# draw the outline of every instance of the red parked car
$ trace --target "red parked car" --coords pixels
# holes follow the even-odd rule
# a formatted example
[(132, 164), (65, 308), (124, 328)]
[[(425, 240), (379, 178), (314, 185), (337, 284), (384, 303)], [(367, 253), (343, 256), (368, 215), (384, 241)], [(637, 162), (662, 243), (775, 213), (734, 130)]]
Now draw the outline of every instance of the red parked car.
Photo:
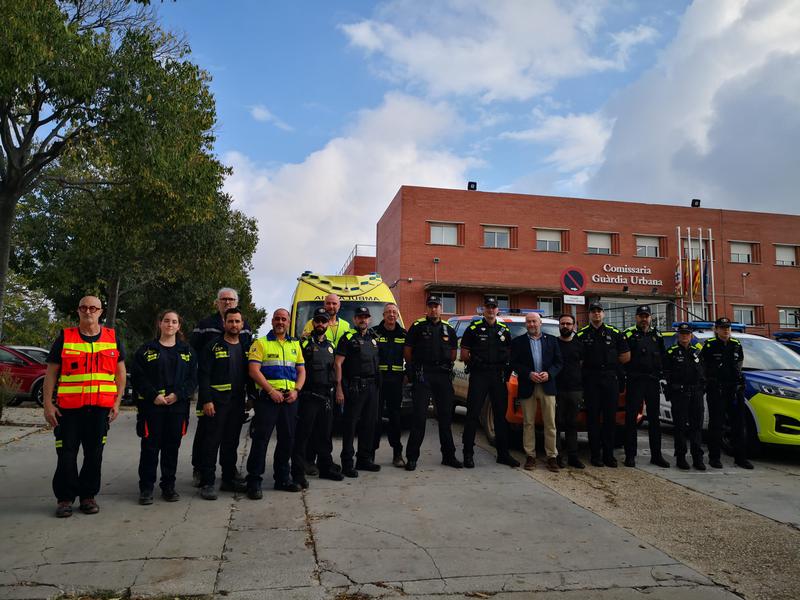
[(20, 387), (17, 396), (11, 403), (13, 405), (18, 404), (23, 400), (32, 398), (39, 406), (43, 406), (43, 385), (44, 377), (47, 367), (46, 363), (38, 361), (27, 354), (5, 345), (0, 345), (0, 371), (7, 372), (17, 381)]

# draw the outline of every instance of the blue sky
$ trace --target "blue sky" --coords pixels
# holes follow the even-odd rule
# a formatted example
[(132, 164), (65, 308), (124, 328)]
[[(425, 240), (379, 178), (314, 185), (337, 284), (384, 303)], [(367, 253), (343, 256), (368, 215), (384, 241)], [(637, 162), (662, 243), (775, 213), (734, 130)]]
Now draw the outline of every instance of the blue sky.
[(800, 133), (800, 4), (791, 0), (660, 1), (490, 0), (291, 2), (178, 0), (155, 5), (165, 27), (184, 33), (193, 50), (193, 60), (210, 73), (218, 111), (216, 153), (235, 170), (226, 185), (238, 208), (259, 219), (261, 239), (252, 276), (257, 303), (269, 310), (288, 303), (296, 276), (305, 269), (336, 272), (355, 243), (374, 243), (375, 223), (401, 184), (464, 188), (467, 180), (477, 180), (481, 190), (563, 195), (680, 204), (701, 196), (705, 206), (764, 210), (797, 213), (800, 178), (796, 155)]

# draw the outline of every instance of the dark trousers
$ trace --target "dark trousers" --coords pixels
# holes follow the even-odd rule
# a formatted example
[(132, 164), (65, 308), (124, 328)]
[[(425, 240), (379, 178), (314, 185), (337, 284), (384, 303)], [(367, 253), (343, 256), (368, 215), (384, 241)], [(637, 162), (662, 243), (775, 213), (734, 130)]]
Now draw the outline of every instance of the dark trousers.
[[(389, 443), (396, 455), (402, 453), (403, 448), (401, 440), (401, 408), (403, 392), (403, 384), (402, 373), (398, 376), (385, 376), (380, 385), (375, 435), (374, 450), (378, 450), (384, 429)], [(383, 419), (384, 413), (387, 418), (387, 426), (384, 428)]]
[(625, 441), (625, 457), (635, 457), (637, 453), (637, 417), (643, 402), (646, 403), (649, 441), (651, 457), (655, 458), (661, 456), (660, 396), (660, 383), (656, 378), (645, 375), (630, 374), (627, 379), (626, 398)]
[(704, 454), (701, 445), (702, 440), (701, 436), (704, 412), (702, 391), (687, 389), (670, 391), (670, 398), (673, 422), (674, 426), (675, 456), (679, 458), (685, 457), (687, 450), (687, 439), (689, 444), (692, 457), (695, 462), (701, 462)]
[(467, 415), (462, 437), (463, 449), (464, 456), (474, 456), (474, 441), (484, 403), (488, 395), (490, 400), (494, 418), (495, 438), (495, 445), (499, 458), (509, 455), (508, 424), (505, 417), (508, 400), (508, 392), (502, 370), (484, 370), (482, 371), (474, 371), (470, 375), (467, 399)]
[(305, 478), (305, 467), (307, 463), (307, 454), (309, 445), (315, 448), (319, 468), (323, 471), (330, 469), (333, 462), (331, 437), (332, 419), (333, 414), (330, 393), (327, 393), (328, 401), (322, 398), (304, 390), (298, 398), (298, 417), (292, 454), (291, 469), (293, 478), (297, 481)]
[(608, 459), (613, 458), (615, 427), (616, 429), (616, 415), (619, 393), (617, 374), (612, 371), (594, 371), (588, 373), (584, 378), (584, 395), (587, 411), (587, 425), (590, 449), (592, 460), (600, 460), (602, 450), (602, 459)]
[(161, 473), (160, 486), (162, 490), (173, 490), (175, 486), (176, 473), (179, 450), (182, 438), (186, 431), (188, 418), (185, 412), (170, 412), (166, 410), (151, 410), (141, 413), (141, 441), (140, 458), (138, 471), (140, 491), (152, 491), (155, 485), (157, 469), (160, 461)]
[(260, 487), (266, 464), (266, 452), (272, 432), (277, 429), (277, 441), (273, 459), (273, 477), (276, 482), (284, 483), (291, 481), (289, 462), (293, 446), (298, 408), (298, 402), (288, 403), (284, 402), (275, 403), (262, 390), (254, 404), (255, 414), (252, 421), (253, 425), (251, 431), (252, 444), (247, 463), (247, 482), (250, 487)]
[(198, 471), (201, 469), (203, 449), (205, 430), (204, 423), (205, 416), (199, 408), (197, 411), (197, 424), (193, 438), (191, 459), (193, 470)]
[[(100, 490), (102, 457), (109, 425), (108, 416), (111, 409), (91, 406), (74, 409), (60, 409), (61, 415), (58, 419), (59, 423), (54, 429), (57, 458), (57, 465), (52, 484), (54, 493), (58, 501), (74, 501), (77, 496), (82, 500), (95, 497)], [(78, 453), (81, 446), (83, 451), (83, 463), (79, 472), (77, 467)]]
[(353, 458), (355, 454), (354, 441), (356, 434), (358, 435), (358, 450), (357, 457), (358, 461), (371, 462), (374, 451), (374, 433), (376, 421), (378, 396), (377, 383), (374, 379), (362, 379), (358, 380), (344, 381), (345, 398), (342, 428), (342, 443), (341, 460), (343, 469), (353, 467)]
[(737, 461), (746, 459), (745, 418), (744, 398), (735, 385), (724, 384), (708, 385), (706, 392), (706, 399), (709, 415), (709, 437), (708, 441), (709, 455), (710, 460), (719, 460), (721, 456), (721, 445), (723, 429), (726, 425), (729, 427), (734, 456)]
[(244, 406), (244, 399), (232, 399), (227, 402), (214, 402), (215, 416), (203, 416), (204, 434), (202, 438), (201, 455), (199, 467), (201, 474), (201, 486), (214, 486), (217, 459), (221, 467), (221, 477), (223, 481), (232, 481), (237, 477), (238, 447), (243, 422)]
[(421, 445), (424, 440), (429, 400), (432, 396), (436, 408), (439, 432), (440, 447), (443, 458), (455, 457), (455, 447), (451, 429), (454, 392), (449, 372), (443, 371), (437, 371), (433, 369), (424, 369), (422, 376), (418, 377), (414, 385), (412, 424), (406, 450), (407, 460), (418, 461)]
[[(557, 392), (556, 409), (557, 444), (559, 455), (565, 454), (569, 457), (577, 458), (577, 417), (583, 396), (583, 390), (566, 390)], [(561, 442), (561, 433), (564, 432), (564, 443)]]

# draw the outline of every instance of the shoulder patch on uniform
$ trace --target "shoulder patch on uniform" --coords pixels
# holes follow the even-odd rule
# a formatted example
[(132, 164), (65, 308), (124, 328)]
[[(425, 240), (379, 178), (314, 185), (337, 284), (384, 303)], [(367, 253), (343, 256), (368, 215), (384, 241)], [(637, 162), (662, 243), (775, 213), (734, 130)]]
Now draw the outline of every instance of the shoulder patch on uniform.
[(425, 322), (427, 317), (423, 317), (418, 319), (413, 323), (416, 324)]
[(634, 331), (630, 329), (628, 329), (623, 333), (625, 333), (625, 337), (627, 337), (629, 338), (633, 336)]
[(620, 331), (616, 328), (612, 326), (606, 324), (605, 326), (612, 331), (616, 333), (620, 333)]

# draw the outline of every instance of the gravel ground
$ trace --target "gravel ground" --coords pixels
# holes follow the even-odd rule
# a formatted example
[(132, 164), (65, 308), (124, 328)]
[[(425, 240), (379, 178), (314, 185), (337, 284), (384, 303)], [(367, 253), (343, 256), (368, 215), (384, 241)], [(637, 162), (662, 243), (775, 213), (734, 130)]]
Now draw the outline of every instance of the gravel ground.
[(571, 501), (622, 527), (666, 553), (709, 577), (713, 581), (748, 599), (757, 600), (798, 599), (797, 575), (800, 570), (800, 530), (704, 495), (638, 469), (623, 468), (613, 469), (588, 467), (583, 471), (568, 469), (555, 475), (538, 466), (536, 471), (526, 473)]

